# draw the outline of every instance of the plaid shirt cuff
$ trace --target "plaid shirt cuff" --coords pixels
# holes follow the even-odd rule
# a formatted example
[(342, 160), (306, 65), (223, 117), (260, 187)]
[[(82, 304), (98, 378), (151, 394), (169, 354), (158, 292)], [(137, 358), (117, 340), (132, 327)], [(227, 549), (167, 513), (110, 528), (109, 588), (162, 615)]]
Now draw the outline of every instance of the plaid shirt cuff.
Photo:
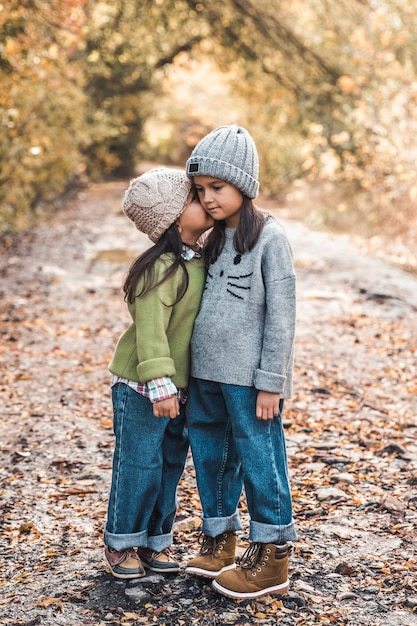
[(177, 389), (175, 385), (169, 377), (161, 377), (148, 381), (147, 383), (149, 398), (152, 403), (167, 399), (177, 394)]

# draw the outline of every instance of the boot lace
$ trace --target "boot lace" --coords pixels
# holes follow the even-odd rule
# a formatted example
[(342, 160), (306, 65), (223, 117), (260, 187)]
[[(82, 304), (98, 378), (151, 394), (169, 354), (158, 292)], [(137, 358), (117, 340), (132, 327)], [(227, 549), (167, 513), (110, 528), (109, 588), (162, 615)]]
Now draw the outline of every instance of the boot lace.
[[(250, 544), (238, 561), (241, 568), (244, 569), (254, 569), (263, 556), (263, 544), (254, 542), (255, 543)], [(269, 558), (265, 554), (266, 560)]]
[(150, 551), (151, 553), (151, 558), (157, 560), (161, 555), (165, 555), (166, 556), (168, 561), (172, 559), (172, 552), (170, 548), (168, 547), (163, 550), (159, 551)]
[(214, 554), (215, 546), (215, 538), (207, 536), (208, 535), (201, 534), (198, 540), (199, 544), (201, 545), (200, 552), (201, 555), (210, 554)]
[(210, 537), (204, 534), (200, 535), (199, 542), (201, 546), (200, 551), (200, 555), (204, 555), (209, 554), (214, 557), (216, 553), (220, 552), (223, 548), (226, 543), (227, 538), (227, 534), (223, 533), (217, 537)]
[[(261, 572), (262, 568), (266, 566), (266, 564), (270, 557), (269, 556), (272, 550), (266, 544), (253, 542), (246, 550), (242, 556), (238, 561), (239, 564), (242, 569), (251, 570), (252, 576), (256, 576), (257, 572)], [(286, 545), (281, 552), (282, 556), (290, 554), (292, 550), (291, 546)]]

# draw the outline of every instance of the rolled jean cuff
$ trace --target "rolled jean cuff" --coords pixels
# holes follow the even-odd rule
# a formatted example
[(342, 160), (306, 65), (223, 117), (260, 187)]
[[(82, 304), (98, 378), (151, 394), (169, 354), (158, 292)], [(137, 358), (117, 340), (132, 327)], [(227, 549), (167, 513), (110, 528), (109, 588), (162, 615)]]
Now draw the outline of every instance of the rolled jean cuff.
[(105, 528), (104, 535), (104, 541), (105, 545), (117, 551), (124, 550), (128, 548), (137, 547), (147, 547), (148, 541), (147, 530), (136, 533), (126, 534), (118, 534), (110, 533)]
[(172, 545), (173, 539), (173, 533), (166, 533), (168, 534), (153, 536), (148, 536), (147, 543), (148, 548), (155, 552), (161, 552), (167, 548)]
[(267, 543), (272, 543), (281, 545), (289, 541), (297, 541), (298, 538), (293, 520), (290, 524), (284, 526), (280, 526), (262, 523), (251, 520), (250, 523), (250, 538), (252, 542)]
[(238, 512), (236, 511), (233, 515), (226, 517), (206, 518), (202, 518), (202, 530), (203, 534), (211, 537), (215, 537), (225, 532), (232, 532), (242, 530), (242, 526)]

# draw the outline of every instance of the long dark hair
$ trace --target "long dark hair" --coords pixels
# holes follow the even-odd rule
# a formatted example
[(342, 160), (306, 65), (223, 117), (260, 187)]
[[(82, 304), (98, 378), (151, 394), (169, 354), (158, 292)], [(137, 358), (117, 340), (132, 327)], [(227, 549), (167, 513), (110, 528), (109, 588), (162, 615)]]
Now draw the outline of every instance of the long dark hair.
[[(131, 265), (123, 285), (123, 289), (125, 296), (125, 300), (130, 303), (133, 303), (136, 297), (142, 297), (152, 289), (160, 285), (174, 275), (180, 267), (183, 272), (183, 281), (181, 293), (175, 302), (165, 305), (170, 306), (175, 305), (184, 295), (187, 290), (189, 282), (189, 277), (184, 260), (181, 255), (182, 251), (182, 243), (180, 234), (177, 226), (174, 222), (164, 233), (157, 243), (139, 256)], [(161, 279), (156, 283), (154, 283), (154, 264), (160, 256), (171, 252), (174, 258), (172, 264), (168, 266)], [(138, 294), (136, 292), (138, 283), (143, 277), (143, 284)]]
[[(234, 237), (234, 247), (239, 254), (243, 254), (250, 251), (256, 244), (261, 234), (267, 217), (256, 207), (251, 199), (244, 194), (238, 225)], [(224, 247), (225, 241), (225, 231), (226, 225), (224, 220), (220, 220), (215, 222), (214, 226), (207, 238), (203, 251), (203, 257), (206, 267), (215, 262)]]

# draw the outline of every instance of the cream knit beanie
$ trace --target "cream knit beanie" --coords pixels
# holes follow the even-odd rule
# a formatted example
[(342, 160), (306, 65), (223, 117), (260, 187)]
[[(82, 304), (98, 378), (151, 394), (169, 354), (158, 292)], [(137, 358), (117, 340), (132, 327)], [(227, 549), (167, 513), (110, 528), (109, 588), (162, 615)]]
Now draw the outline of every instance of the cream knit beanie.
[(124, 196), (123, 207), (124, 212), (135, 224), (136, 228), (147, 235), (155, 244), (164, 233), (184, 211), (191, 188), (191, 182), (183, 170), (162, 168), (155, 168), (132, 180)]
[(223, 180), (233, 185), (250, 198), (256, 198), (259, 191), (259, 163), (257, 150), (254, 141), (246, 129), (234, 125), (218, 127), (203, 138), (194, 149), (186, 165), (186, 173), (191, 178), (198, 175), (206, 175)]

